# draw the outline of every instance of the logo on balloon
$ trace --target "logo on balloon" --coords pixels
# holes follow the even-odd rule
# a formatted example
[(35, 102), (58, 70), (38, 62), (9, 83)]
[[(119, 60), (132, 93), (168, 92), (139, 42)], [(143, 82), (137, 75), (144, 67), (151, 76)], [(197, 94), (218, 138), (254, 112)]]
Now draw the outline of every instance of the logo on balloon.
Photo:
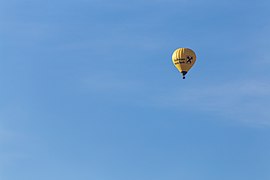
[(187, 56), (187, 63), (191, 64), (193, 59), (193, 57), (191, 56)]

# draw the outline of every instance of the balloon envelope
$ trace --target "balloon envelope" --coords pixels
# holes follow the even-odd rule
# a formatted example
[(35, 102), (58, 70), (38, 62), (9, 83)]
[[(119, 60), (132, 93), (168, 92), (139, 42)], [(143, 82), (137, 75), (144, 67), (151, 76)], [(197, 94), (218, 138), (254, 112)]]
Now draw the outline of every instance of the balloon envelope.
[(175, 66), (179, 71), (182, 74), (183, 78), (184, 80), (185, 78), (185, 76), (190, 69), (194, 64), (196, 60), (196, 55), (194, 51), (188, 48), (179, 48), (175, 50), (172, 56), (172, 60)]

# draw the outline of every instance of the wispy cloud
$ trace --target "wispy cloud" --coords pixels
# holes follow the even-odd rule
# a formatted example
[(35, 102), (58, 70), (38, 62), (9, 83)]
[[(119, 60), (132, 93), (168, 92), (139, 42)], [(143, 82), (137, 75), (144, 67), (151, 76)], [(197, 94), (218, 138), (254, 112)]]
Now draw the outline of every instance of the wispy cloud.
[(204, 87), (188, 88), (183, 91), (183, 89), (179, 90), (175, 90), (165, 94), (155, 97), (155, 104), (168, 107), (179, 109), (179, 105), (181, 109), (190, 113), (195, 113), (198, 111), (209, 112), (229, 119), (258, 124), (265, 124), (270, 125), (270, 114), (269, 110), (270, 104), (270, 87), (269, 83), (261, 81), (246, 81), (242, 82), (236, 82), (221, 84), (217, 84)]

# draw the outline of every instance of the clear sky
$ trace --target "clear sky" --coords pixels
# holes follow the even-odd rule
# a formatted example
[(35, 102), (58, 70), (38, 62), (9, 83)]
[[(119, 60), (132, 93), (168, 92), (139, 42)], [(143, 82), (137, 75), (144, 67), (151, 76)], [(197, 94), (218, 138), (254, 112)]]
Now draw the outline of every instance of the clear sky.
[[(270, 44), (270, 1), (266, 0), (248, 1), (244, 0), (130, 0), (0, 0), (0, 180), (270, 180), (270, 174)], [(173, 51), (180, 47), (190, 47), (197, 53), (197, 61), (184, 80), (173, 65), (171, 58)]]

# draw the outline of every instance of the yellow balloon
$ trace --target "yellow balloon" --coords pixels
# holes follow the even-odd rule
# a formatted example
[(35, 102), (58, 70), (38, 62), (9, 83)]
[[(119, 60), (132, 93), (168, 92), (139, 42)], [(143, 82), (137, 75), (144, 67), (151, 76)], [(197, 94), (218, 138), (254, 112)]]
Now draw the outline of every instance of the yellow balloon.
[(172, 60), (175, 66), (179, 71), (182, 74), (183, 78), (184, 80), (185, 78), (185, 76), (190, 69), (194, 64), (196, 60), (196, 55), (194, 51), (188, 48), (179, 48), (175, 50), (172, 56)]

